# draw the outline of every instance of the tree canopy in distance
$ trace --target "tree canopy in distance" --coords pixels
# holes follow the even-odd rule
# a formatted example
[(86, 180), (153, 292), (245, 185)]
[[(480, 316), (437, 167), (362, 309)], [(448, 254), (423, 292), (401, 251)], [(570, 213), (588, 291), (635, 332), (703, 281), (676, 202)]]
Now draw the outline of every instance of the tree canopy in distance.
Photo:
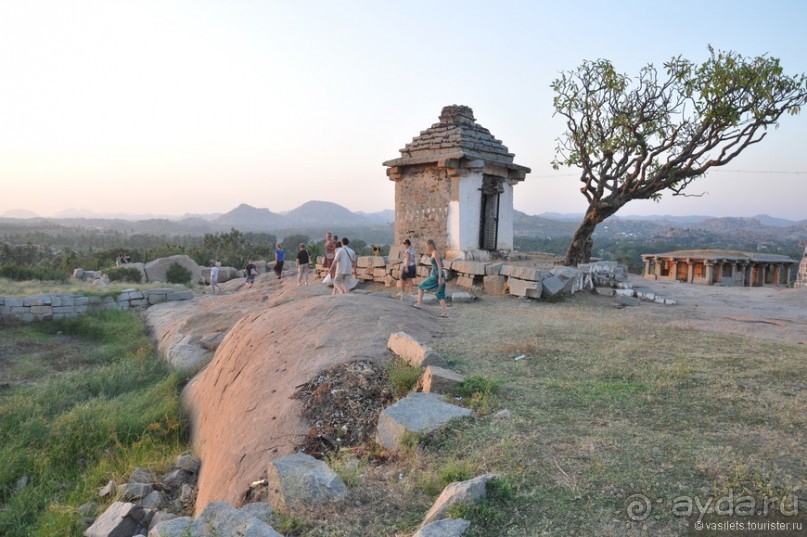
[(761, 141), (784, 113), (797, 114), (807, 98), (807, 77), (803, 74), (792, 76), (784, 75), (778, 59), (766, 56), (747, 58), (731, 51), (717, 51), (709, 46), (710, 57), (700, 66), (679, 56), (665, 63), (661, 74), (651, 63), (642, 68), (635, 80), (617, 71), (609, 60), (586, 61), (575, 70), (564, 72), (552, 84), (555, 113), (566, 118), (567, 130), (558, 140), (553, 167), (574, 166), (581, 168), (581, 190), (589, 204), (582, 222), (574, 234), (563, 263), (572, 266), (590, 260), (593, 233), (597, 225), (634, 199), (660, 199), (664, 190), (683, 196), (687, 187), (711, 168), (727, 164), (748, 147)]

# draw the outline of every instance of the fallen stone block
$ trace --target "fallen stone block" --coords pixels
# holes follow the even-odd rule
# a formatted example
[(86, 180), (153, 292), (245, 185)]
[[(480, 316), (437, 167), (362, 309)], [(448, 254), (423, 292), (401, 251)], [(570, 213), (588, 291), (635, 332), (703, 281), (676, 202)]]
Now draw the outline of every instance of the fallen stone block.
[(418, 342), (410, 336), (404, 332), (396, 332), (391, 334), (388, 340), (387, 346), (391, 351), (411, 365), (418, 367), (425, 367), (429, 365), (433, 365), (445, 367), (447, 364), (443, 357), (431, 348)]
[(501, 275), (512, 277), (525, 280), (540, 281), (549, 276), (551, 274), (543, 270), (531, 267), (526, 267), (511, 265), (503, 265), (500, 270)]
[(506, 292), (506, 277), (499, 275), (491, 275), (483, 277), (483, 284), (485, 293), (494, 296), (503, 296)]
[(451, 421), (455, 419), (471, 415), (471, 410), (444, 402), (441, 395), (427, 393), (412, 393), (391, 406), (383, 410), (379, 416), (377, 428), (377, 441), (387, 449), (397, 449), (400, 445), (403, 436), (408, 432), (422, 434), (427, 434), (442, 427)]
[(500, 274), (501, 269), (504, 264), (502, 263), (490, 263), (486, 265), (485, 276), (498, 275)]
[(654, 291), (648, 287), (635, 287), (634, 290), (636, 297), (640, 299), (650, 301), (654, 301), (656, 296)]
[(625, 306), (629, 306), (633, 307), (641, 305), (641, 301), (639, 299), (629, 296), (621, 295), (617, 295), (616, 298), (617, 303), (621, 304)]
[(563, 291), (565, 286), (565, 282), (556, 276), (551, 276), (541, 281), (542, 285), (542, 289), (541, 294), (542, 297), (553, 297), (559, 294)]
[(666, 305), (673, 305), (677, 304), (677, 299), (665, 296), (659, 296), (657, 295), (654, 300), (654, 302)]
[(146, 512), (142, 507), (128, 502), (113, 502), (94, 522), (84, 533), (84, 537), (127, 537), (137, 534), (140, 530), (145, 528), (148, 524)]
[(486, 272), (487, 263), (471, 261), (460, 261), (456, 260), (451, 263), (451, 270), (464, 274), (484, 276)]
[(611, 287), (599, 287), (599, 286), (594, 288), (595, 293), (599, 295), (606, 296), (614, 296), (615, 294), (615, 289)]
[(616, 288), (614, 293), (618, 296), (631, 297), (635, 296), (635, 292), (633, 288)]
[(459, 503), (468, 504), (472, 504), (486, 497), (487, 493), (487, 482), (497, 474), (487, 473), (469, 480), (460, 482), (453, 482), (446, 486), (425, 517), (421, 525), (421, 528), (434, 521), (446, 518), (446, 513), (451, 506)]
[(270, 502), (275, 509), (286, 510), (298, 504), (304, 506), (321, 505), (340, 500), (347, 495), (347, 487), (333, 470), (324, 462), (304, 453), (297, 453), (270, 461), (267, 476)]
[(459, 537), (463, 535), (471, 525), (470, 521), (463, 519), (446, 518), (438, 521), (432, 522), (420, 528), (412, 537)]
[(427, 366), (418, 383), (416, 390), (421, 392), (430, 393), (449, 394), (453, 393), (456, 389), (464, 380), (464, 376), (451, 370), (436, 366)]
[(542, 288), (542, 282), (523, 280), (511, 277), (508, 280), (509, 293), (514, 296), (535, 298), (539, 298), (541, 296)]
[(283, 537), (275, 531), (260, 513), (266, 512), (265, 508), (254, 508), (246, 506), (240, 509), (231, 506), (225, 502), (213, 502), (207, 506), (199, 516), (194, 520), (189, 517), (180, 517), (162, 521), (152, 527), (148, 535), (150, 537), (212, 537), (240, 535), (254, 537)]

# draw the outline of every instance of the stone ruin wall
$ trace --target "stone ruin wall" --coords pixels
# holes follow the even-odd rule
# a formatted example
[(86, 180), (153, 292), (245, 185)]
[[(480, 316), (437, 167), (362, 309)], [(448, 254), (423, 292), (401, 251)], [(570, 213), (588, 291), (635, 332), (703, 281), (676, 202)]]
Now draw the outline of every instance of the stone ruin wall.
[(193, 298), (193, 291), (166, 288), (143, 291), (132, 289), (123, 291), (115, 295), (99, 296), (75, 293), (48, 295), (34, 295), (21, 298), (9, 297), (0, 297), (0, 324), (7, 323), (45, 321), (75, 316), (104, 309), (144, 309), (155, 304), (172, 301), (187, 300)]
[(796, 279), (794, 285), (795, 288), (807, 288), (807, 247), (805, 247), (803, 257), (800, 263)]
[(395, 216), (395, 228), (394, 245), (400, 245), (404, 239), (409, 238), (416, 251), (423, 252), (425, 239), (434, 239), (439, 249), (445, 250), (448, 240), (448, 209), (451, 198), (451, 181), (443, 170), (427, 166), (415, 166), (409, 168), (395, 184)]

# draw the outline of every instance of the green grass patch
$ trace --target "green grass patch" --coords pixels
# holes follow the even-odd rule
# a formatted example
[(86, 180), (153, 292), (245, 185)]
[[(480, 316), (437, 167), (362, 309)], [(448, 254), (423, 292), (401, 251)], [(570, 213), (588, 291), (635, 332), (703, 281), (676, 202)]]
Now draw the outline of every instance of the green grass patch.
[(469, 407), (480, 413), (488, 413), (491, 409), (494, 403), (494, 394), (498, 391), (500, 384), (498, 381), (491, 380), (479, 375), (473, 375), (466, 378), (458, 388), (457, 393), (464, 399), (464, 403)]
[[(52, 338), (57, 344), (40, 346), (30, 362), (49, 371), (0, 393), (0, 534), (10, 537), (23, 536), (80, 535), (83, 530), (76, 508), (83, 503), (97, 499), (97, 489), (111, 479), (120, 479), (138, 465), (157, 471), (167, 470), (177, 455), (188, 450), (184, 423), (180, 413), (179, 394), (183, 379), (172, 371), (154, 352), (137, 313), (110, 310), (91, 315), (18, 328), (1, 328), (0, 333), (4, 345), (25, 345), (33, 339), (46, 343)], [(8, 369), (0, 368), (4, 381)]]
[(387, 363), (387, 370), (395, 399), (401, 398), (407, 395), (416, 385), (422, 373), (420, 368), (411, 365), (399, 357), (395, 357)]

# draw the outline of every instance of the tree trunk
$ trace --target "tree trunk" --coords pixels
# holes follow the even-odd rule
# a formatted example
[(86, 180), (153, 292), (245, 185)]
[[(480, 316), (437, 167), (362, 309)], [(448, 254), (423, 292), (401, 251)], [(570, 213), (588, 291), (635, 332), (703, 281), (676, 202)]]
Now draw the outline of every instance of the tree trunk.
[(603, 210), (596, 208), (590, 206), (587, 210), (582, 222), (573, 235), (572, 239), (563, 261), (563, 265), (575, 267), (581, 263), (586, 263), (590, 260), (593, 241), (592, 236), (596, 226), (617, 210)]

